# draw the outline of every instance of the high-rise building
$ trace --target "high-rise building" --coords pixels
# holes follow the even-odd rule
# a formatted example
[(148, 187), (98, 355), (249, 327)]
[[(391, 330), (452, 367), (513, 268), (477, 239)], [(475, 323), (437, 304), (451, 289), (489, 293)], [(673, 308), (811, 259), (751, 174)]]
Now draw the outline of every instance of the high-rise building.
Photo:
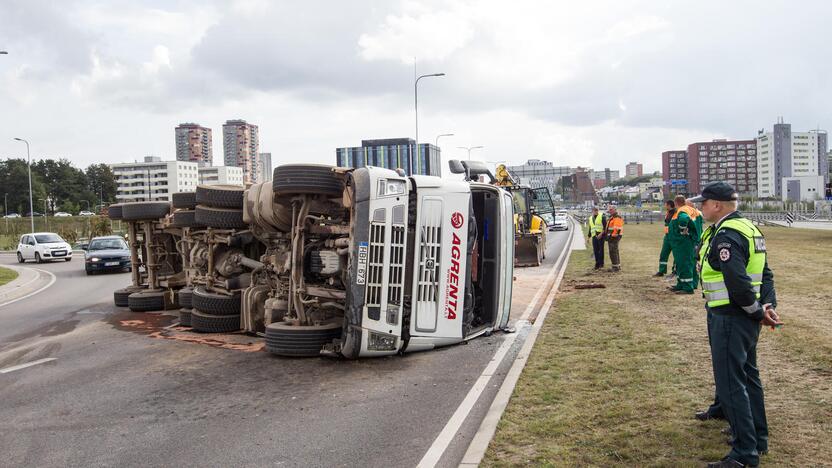
[(599, 189), (603, 187), (612, 185), (612, 182), (620, 179), (620, 170), (612, 170), (608, 168), (603, 169), (605, 170), (593, 171), (593, 182), (596, 189)]
[(194, 123), (182, 123), (175, 128), (176, 160), (183, 161), (195, 162), (200, 166), (211, 166), (213, 161), (212, 138), (212, 130)]
[(666, 197), (679, 194), (688, 196), (693, 193), (689, 188), (688, 175), (688, 154), (686, 150), (673, 150), (671, 151), (666, 151), (662, 153), (662, 177), (664, 184), (663, 192)]
[(512, 176), (521, 184), (527, 185), (533, 188), (547, 187), (553, 197), (564, 194), (564, 187), (561, 183), (561, 178), (570, 176), (576, 173), (574, 169), (567, 166), (554, 166), (552, 162), (536, 159), (529, 159), (525, 164), (512, 166), (507, 165), (506, 168)]
[(114, 164), (110, 166), (114, 176), (117, 186), (116, 198), (119, 203), (145, 201), (170, 201), (170, 194), (178, 192), (190, 192), (195, 191), (199, 179), (198, 174), (198, 166), (197, 162), (181, 161), (162, 161), (160, 157), (146, 156), (142, 162)]
[(755, 140), (735, 140), (717, 139), (710, 142), (699, 142), (690, 144), (687, 149), (688, 193), (692, 194), (699, 193), (706, 184), (716, 181), (723, 181), (729, 183), (742, 195), (755, 196), (757, 192), (757, 176), (758, 166), (757, 145)]
[(424, 175), (441, 176), (441, 166), (440, 151), (438, 147), (432, 144), (418, 144), (418, 150), (414, 156), (415, 140), (408, 138), (362, 140), (362, 146), (356, 147), (336, 148), (336, 164), (340, 167), (357, 167), (372, 166), (393, 169), (401, 168), (407, 175)]
[(257, 125), (250, 124), (243, 120), (228, 120), (223, 126), (223, 141), (224, 161), (226, 166), (240, 167), (242, 170), (244, 183), (256, 183), (261, 181), (259, 171), (258, 157), (259, 149), (259, 131)]
[(272, 179), (273, 168), (272, 163), (272, 157), (271, 153), (259, 153), (258, 157), (260, 166), (261, 182), (271, 181)]
[(198, 172), (199, 184), (204, 185), (214, 185), (218, 184), (227, 185), (243, 185), (243, 176), (242, 169), (238, 167), (222, 166), (214, 166), (212, 167), (199, 167)]
[(643, 164), (636, 162), (631, 162), (626, 165), (625, 173), (627, 178), (640, 177), (643, 175)]
[(782, 179), (787, 178), (820, 176), (828, 183), (828, 160), (825, 156), (828, 150), (828, 141), (826, 131), (818, 129), (807, 132), (792, 132), (791, 124), (785, 123), (781, 117), (770, 132), (759, 130), (756, 142), (758, 153), (758, 163), (759, 169), (757, 177), (758, 196), (762, 198), (770, 197), (779, 198), (784, 197)]

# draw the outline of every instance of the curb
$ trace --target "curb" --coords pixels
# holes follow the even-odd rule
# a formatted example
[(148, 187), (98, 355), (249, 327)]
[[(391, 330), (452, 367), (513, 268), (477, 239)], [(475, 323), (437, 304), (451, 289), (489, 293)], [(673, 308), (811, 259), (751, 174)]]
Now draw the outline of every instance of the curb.
[[(56, 276), (51, 272), (44, 270), (16, 265), (2, 265), (18, 272), (18, 277), (14, 280), (0, 287), (0, 308), (6, 306), (44, 291), (56, 282)], [(49, 279), (46, 284), (38, 288), (37, 283), (42, 279)]]
[(529, 335), (524, 342), (496, 395), (459, 465), (461, 467), (472, 467), (479, 466), (485, 456), (488, 447), (495, 434), (499, 423), (528, 360), (540, 331), (553, 303), (566, 270), (572, 250), (569, 244), (574, 244), (576, 238), (575, 232), (579, 227), (573, 226), (567, 246), (568, 251), (558, 273), (554, 283), (533, 325)]

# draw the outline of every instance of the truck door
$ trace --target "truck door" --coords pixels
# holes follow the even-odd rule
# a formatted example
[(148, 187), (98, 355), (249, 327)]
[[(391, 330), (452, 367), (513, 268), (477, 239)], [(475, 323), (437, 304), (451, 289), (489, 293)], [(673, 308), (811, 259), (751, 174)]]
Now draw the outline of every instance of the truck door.
[(505, 328), (509, 322), (511, 307), (512, 290), (513, 284), (514, 250), (513, 198), (510, 192), (503, 192), (502, 196), (501, 217), (501, 222), (503, 227), (500, 231), (503, 238), (501, 241), (502, 246), (501, 253), (501, 277), (502, 275), (498, 316), (494, 327), (500, 329)]

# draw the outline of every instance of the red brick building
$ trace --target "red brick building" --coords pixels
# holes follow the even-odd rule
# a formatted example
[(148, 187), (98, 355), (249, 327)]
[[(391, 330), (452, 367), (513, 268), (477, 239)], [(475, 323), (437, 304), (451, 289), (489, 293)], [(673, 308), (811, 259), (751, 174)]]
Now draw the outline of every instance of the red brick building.
[(689, 197), (692, 193), (689, 188), (688, 177), (688, 154), (686, 150), (673, 150), (671, 151), (666, 151), (662, 153), (662, 178), (665, 184), (663, 190), (664, 195), (667, 199), (672, 195), (682, 194)]
[(688, 185), (691, 193), (699, 193), (706, 183), (716, 181), (724, 181), (730, 184), (742, 195), (757, 195), (757, 163), (756, 140), (751, 140), (714, 140), (710, 142), (701, 142), (689, 144), (687, 151)]

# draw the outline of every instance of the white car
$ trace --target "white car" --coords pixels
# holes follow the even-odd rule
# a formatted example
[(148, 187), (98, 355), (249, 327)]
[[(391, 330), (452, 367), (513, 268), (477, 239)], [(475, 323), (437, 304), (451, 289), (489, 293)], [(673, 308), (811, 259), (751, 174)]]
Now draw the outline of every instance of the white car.
[(27, 260), (34, 260), (38, 263), (54, 260), (61, 259), (68, 262), (72, 259), (72, 247), (58, 235), (54, 233), (41, 232), (39, 233), (25, 234), (21, 236), (17, 249), (17, 258), (19, 263), (23, 263)]
[(54, 217), (72, 217), (72, 214), (65, 212), (56, 212), (54, 215)]
[(565, 212), (556, 212), (554, 216), (554, 230), (569, 230), (569, 225), (568, 214)]
[(94, 216), (94, 213), (89, 211), (84, 210), (79, 212), (78, 216)]
[(19, 218), (21, 217), (19, 214), (15, 213), (9, 213), (9, 214), (4, 216), (4, 218), (8, 218), (11, 219), (15, 218)]

